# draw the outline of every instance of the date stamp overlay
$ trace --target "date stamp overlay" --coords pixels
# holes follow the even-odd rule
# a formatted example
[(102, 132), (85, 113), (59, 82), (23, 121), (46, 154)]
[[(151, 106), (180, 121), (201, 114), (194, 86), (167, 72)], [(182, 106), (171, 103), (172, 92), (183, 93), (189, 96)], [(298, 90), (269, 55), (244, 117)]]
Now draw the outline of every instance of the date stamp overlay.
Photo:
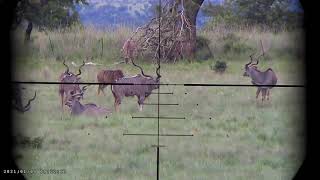
[(40, 175), (53, 175), (66, 174), (66, 170), (64, 169), (45, 169), (39, 168), (37, 169), (27, 169), (13, 170), (7, 169), (3, 170), (3, 172), (1, 173), (8, 174), (17, 174)]

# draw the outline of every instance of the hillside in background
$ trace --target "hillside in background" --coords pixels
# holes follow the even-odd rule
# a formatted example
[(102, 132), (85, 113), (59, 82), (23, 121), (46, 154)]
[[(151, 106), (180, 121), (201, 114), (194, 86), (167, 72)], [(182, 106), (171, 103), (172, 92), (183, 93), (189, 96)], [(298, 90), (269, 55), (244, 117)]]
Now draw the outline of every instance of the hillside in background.
[[(110, 26), (129, 25), (138, 26), (144, 24), (148, 20), (154, 16), (154, 11), (155, 7), (158, 3), (158, 0), (89, 0), (89, 5), (84, 5), (78, 6), (78, 10), (80, 15), (81, 21), (84, 25), (92, 25), (99, 28)], [(204, 16), (204, 15), (200, 10), (197, 25), (201, 26), (205, 23), (208, 18)], [(210, 2), (218, 3), (222, 0), (210, 0)], [(209, 0), (205, 0), (205, 4), (209, 2)]]
[(153, 15), (152, 7), (156, 6), (156, 0), (149, 1), (147, 0), (139, 0), (141, 1), (133, 0), (90, 0), (88, 5), (82, 5), (78, 7), (79, 12), (81, 21), (84, 25), (92, 25), (101, 28), (101, 27), (123, 25), (123, 24), (128, 25), (132, 25), (134, 26), (143, 24), (146, 20), (151, 18)]
[[(114, 26), (124, 25), (135, 26), (139, 26), (145, 23), (150, 18), (154, 17), (154, 12), (155, 6), (160, 2), (157, 0), (88, 0), (89, 5), (81, 5), (77, 7), (80, 16), (81, 22), (85, 25), (92, 25), (99, 28)], [(210, 17), (206, 17), (204, 13), (200, 10), (197, 20), (197, 26), (201, 27), (207, 22)], [(299, 0), (291, 0), (292, 5), (289, 9), (296, 10), (302, 10)], [(224, 0), (205, 0), (203, 6), (209, 3), (222, 3)]]

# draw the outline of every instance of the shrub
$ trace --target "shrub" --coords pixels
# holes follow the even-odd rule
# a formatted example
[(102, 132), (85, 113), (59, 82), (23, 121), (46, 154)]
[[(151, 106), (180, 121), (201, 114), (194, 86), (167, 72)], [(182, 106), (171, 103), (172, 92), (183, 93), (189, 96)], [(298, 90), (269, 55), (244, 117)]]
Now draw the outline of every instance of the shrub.
[(240, 37), (237, 36), (233, 33), (228, 33), (226, 36), (222, 37), (222, 42), (224, 42), (223, 48), (223, 52), (226, 53), (242, 54), (252, 50), (254, 49), (248, 45), (243, 41), (242, 41)]
[(216, 72), (222, 73), (225, 72), (225, 71), (227, 67), (227, 66), (226, 62), (222, 61), (217, 61), (211, 65), (211, 69), (215, 71)]
[(16, 137), (15, 142), (16, 145), (19, 145), (23, 147), (27, 147), (31, 148), (38, 149), (42, 148), (42, 144), (44, 139), (44, 137), (39, 137), (31, 138), (26, 136), (22, 136), (20, 135)]
[(212, 57), (213, 57), (213, 55), (209, 46), (210, 42), (211, 41), (207, 38), (202, 36), (197, 36), (196, 43), (196, 59), (199, 60), (207, 60)]

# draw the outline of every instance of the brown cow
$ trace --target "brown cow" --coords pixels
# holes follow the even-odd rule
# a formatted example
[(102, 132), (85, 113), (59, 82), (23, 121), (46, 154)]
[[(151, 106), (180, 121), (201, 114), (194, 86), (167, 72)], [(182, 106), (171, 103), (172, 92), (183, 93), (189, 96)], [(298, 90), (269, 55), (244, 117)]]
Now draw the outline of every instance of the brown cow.
[[(97, 75), (97, 79), (98, 83), (113, 83), (117, 80), (125, 76), (121, 70), (101, 70)], [(98, 91), (98, 96), (100, 93), (100, 89), (105, 96), (103, 89), (108, 85), (103, 84), (99, 84)]]

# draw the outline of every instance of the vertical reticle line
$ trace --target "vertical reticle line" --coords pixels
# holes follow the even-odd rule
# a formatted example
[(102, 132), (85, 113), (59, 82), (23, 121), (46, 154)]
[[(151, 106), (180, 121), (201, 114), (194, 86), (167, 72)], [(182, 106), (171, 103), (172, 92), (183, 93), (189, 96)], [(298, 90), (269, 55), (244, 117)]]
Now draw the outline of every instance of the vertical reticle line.
[[(157, 111), (158, 109), (157, 122), (157, 180), (159, 180), (159, 157), (160, 151), (159, 153), (160, 137), (159, 135), (160, 133), (159, 129), (160, 125), (159, 119), (160, 115), (160, 85), (159, 85), (158, 90), (157, 98), (158, 100)], [(158, 23), (159, 27), (158, 26), (159, 30), (158, 45), (158, 65), (157, 70), (160, 75), (160, 63), (161, 53), (160, 48), (161, 50), (161, 43), (160, 45), (161, 39), (161, 22), (161, 18), (162, 4), (161, 0), (159, 0), (159, 25)], [(161, 83), (160, 82), (161, 76), (159, 79), (159, 84)]]

